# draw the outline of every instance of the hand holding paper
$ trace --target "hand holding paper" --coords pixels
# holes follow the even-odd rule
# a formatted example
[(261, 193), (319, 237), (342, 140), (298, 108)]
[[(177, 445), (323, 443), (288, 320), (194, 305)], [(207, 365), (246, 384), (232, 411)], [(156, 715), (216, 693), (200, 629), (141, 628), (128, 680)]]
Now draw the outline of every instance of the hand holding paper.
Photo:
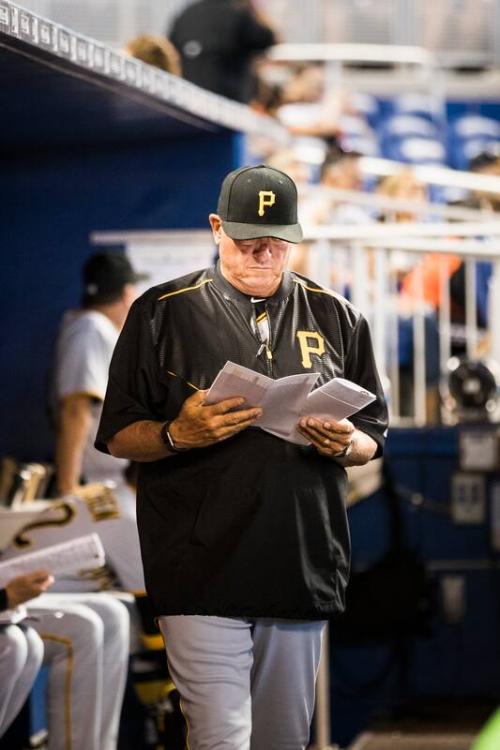
[(247, 406), (260, 406), (263, 410), (262, 416), (255, 421), (255, 425), (281, 438), (300, 445), (307, 445), (309, 441), (297, 431), (298, 420), (303, 416), (311, 416), (339, 421), (357, 412), (375, 399), (375, 395), (352, 382), (341, 378), (335, 378), (317, 389), (310, 391), (319, 376), (318, 372), (293, 375), (276, 380), (239, 365), (228, 361), (218, 374), (205, 399), (205, 403), (212, 404), (229, 397), (240, 396), (245, 398)]

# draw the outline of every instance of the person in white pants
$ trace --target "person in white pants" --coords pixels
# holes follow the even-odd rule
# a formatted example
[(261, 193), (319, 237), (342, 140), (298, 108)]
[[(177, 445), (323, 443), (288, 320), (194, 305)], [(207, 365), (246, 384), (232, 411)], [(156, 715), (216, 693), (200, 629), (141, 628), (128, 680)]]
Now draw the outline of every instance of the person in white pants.
[(44, 663), (49, 669), (47, 699), (47, 714), (49, 735), (48, 750), (116, 750), (121, 710), (128, 666), (129, 638), (129, 616), (126, 607), (111, 595), (102, 593), (90, 594), (44, 594), (28, 605), (28, 614), (33, 617), (32, 625), (44, 642)]
[(22, 611), (15, 611), (19, 606), (33, 597), (37, 596), (51, 585), (53, 578), (44, 571), (36, 571), (32, 573), (15, 577), (9, 581), (5, 587), (0, 589), (0, 736), (1, 738), (21, 709), (30, 692), (43, 660), (43, 643), (37, 633), (22, 621)]

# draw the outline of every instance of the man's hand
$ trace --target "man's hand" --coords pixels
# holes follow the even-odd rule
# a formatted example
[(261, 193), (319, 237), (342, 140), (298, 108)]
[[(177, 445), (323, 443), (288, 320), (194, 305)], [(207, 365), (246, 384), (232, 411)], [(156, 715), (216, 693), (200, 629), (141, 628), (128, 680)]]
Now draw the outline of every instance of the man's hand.
[(176, 419), (171, 422), (169, 431), (176, 447), (183, 449), (206, 447), (231, 437), (254, 423), (262, 415), (262, 409), (258, 407), (242, 409), (237, 409), (246, 401), (240, 397), (230, 398), (211, 405), (204, 405), (204, 400), (208, 391), (198, 391), (185, 401)]
[(12, 609), (25, 602), (40, 595), (45, 591), (53, 584), (55, 578), (46, 571), (39, 570), (28, 574), (19, 576), (11, 580), (6, 586), (7, 601), (8, 607)]
[(302, 435), (310, 440), (320, 454), (333, 458), (350, 446), (353, 438), (354, 426), (349, 420), (345, 419), (338, 422), (331, 420), (324, 420), (314, 417), (302, 417), (299, 422), (298, 428)]

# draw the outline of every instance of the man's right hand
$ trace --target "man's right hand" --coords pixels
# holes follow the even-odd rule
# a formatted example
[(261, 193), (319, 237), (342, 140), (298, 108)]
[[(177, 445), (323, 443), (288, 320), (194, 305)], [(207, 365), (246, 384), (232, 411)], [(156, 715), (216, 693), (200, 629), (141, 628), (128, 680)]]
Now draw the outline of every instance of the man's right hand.
[(9, 581), (5, 588), (6, 590), (8, 607), (12, 609), (29, 600), (38, 596), (48, 589), (53, 583), (55, 578), (46, 571), (39, 570), (31, 573), (15, 577)]
[(171, 422), (169, 430), (176, 447), (182, 449), (199, 448), (206, 447), (231, 437), (254, 423), (262, 414), (262, 409), (258, 407), (243, 409), (237, 409), (246, 401), (240, 397), (230, 398), (211, 405), (204, 405), (204, 400), (208, 391), (203, 390), (195, 393), (185, 401), (177, 417)]

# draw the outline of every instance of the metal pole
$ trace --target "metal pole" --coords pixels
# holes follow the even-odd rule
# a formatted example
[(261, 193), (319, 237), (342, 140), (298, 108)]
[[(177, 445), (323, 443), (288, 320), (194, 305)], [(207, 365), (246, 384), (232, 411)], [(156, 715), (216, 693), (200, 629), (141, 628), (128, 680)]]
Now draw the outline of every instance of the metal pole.
[(474, 357), (476, 353), (477, 341), (477, 322), (476, 283), (476, 261), (468, 258), (465, 262), (465, 306), (466, 328), (466, 351), (469, 358)]
[(383, 249), (374, 249), (375, 257), (374, 292), (373, 305), (374, 345), (376, 361), (379, 371), (385, 378), (387, 375), (387, 323), (388, 319), (387, 296), (388, 292), (387, 279), (387, 251)]
[(440, 281), (439, 327), (440, 370), (442, 375), (445, 372), (447, 363), (451, 355), (451, 319), (450, 296), (449, 277), (446, 266), (447, 259), (441, 256), (441, 262), (439, 267)]
[(394, 266), (393, 257), (394, 251), (390, 251), (389, 256), (389, 291), (391, 302), (390, 333), (390, 343), (389, 354), (390, 358), (389, 375), (391, 387), (390, 400), (391, 416), (399, 420), (400, 414), (400, 384), (399, 361), (399, 339), (398, 316), (397, 303), (398, 293), (398, 287), (396, 270)]
[(423, 287), (423, 270), (420, 262), (415, 269), (418, 292), (413, 320), (413, 352), (414, 396), (414, 411), (415, 423), (418, 425), (425, 425), (426, 421), (426, 372), (425, 349), (425, 307)]

